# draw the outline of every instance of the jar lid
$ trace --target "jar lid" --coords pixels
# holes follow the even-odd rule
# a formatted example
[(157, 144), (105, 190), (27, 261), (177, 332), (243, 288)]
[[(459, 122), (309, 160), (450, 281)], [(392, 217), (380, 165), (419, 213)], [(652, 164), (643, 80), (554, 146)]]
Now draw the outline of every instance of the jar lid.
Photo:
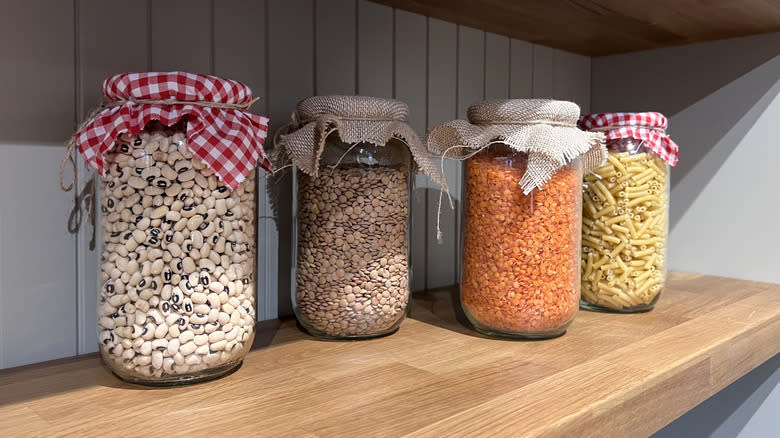
[(271, 172), (271, 164), (263, 148), (268, 128), (268, 118), (246, 111), (255, 100), (249, 87), (237, 81), (206, 75), (175, 71), (166, 72), (122, 73), (106, 79), (103, 86), (104, 103), (94, 110), (74, 136), (74, 140), (87, 164), (95, 167), (102, 176), (105, 172), (104, 155), (114, 147), (116, 138), (123, 133), (130, 135), (139, 134), (151, 120), (157, 120), (167, 126), (172, 126), (186, 116), (188, 148), (230, 188), (236, 188), (257, 165)]
[(543, 124), (557, 126), (576, 127), (580, 112), (579, 106), (574, 102), (544, 99), (499, 99), (479, 103), (472, 105), (468, 108), (467, 115), (470, 122), (479, 125), (524, 124)]
[(579, 115), (579, 106), (572, 102), (542, 99), (504, 99), (483, 102), (471, 106), (468, 110), (468, 120), (456, 120), (432, 129), (426, 139), (428, 149), (444, 158), (463, 160), (496, 143), (504, 144), (516, 151), (529, 154), (529, 162), (526, 172), (519, 183), (525, 194), (543, 187), (558, 169), (575, 159), (580, 157), (584, 170), (590, 170), (602, 165), (606, 158), (603, 134), (579, 131), (576, 125)]
[(578, 123), (583, 130), (605, 132), (607, 141), (624, 138), (631, 138), (643, 141), (648, 148), (673, 167), (678, 163), (679, 146), (667, 135), (665, 130), (668, 126), (667, 118), (662, 114), (657, 112), (643, 112), (641, 113), (596, 113), (583, 116)]
[(336, 116), (343, 120), (388, 121), (408, 121), (409, 106), (403, 102), (393, 99), (377, 97), (361, 96), (349, 96), (333, 95), (331, 96), (315, 96), (307, 98), (299, 102), (296, 107), (296, 116), (299, 122), (304, 123), (313, 119), (317, 116), (326, 114)]
[(434, 164), (430, 153), (425, 149), (420, 138), (407, 122), (409, 110), (406, 104), (397, 100), (379, 97), (361, 96), (330, 95), (309, 97), (298, 103), (286, 133), (280, 135), (276, 144), (274, 162), (280, 168), (292, 164), (308, 175), (316, 177), (319, 171), (319, 164), (327, 137), (331, 134), (337, 132), (342, 142), (350, 144), (369, 143), (382, 148), (392, 139), (400, 140), (407, 146), (420, 170), (438, 183), (444, 183), (439, 172)]

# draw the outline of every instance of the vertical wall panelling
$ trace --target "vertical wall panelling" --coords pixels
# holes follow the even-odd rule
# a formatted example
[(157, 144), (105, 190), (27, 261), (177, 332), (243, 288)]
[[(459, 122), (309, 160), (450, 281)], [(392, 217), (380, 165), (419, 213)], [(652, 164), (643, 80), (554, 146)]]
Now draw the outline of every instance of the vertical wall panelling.
[[(574, 100), (587, 112), (590, 101), (590, 58), (577, 55), (430, 18), (363, 0), (164, 0), (125, 2), (118, 0), (27, 1), (9, 0), (0, 19), (0, 26), (16, 38), (0, 40), (0, 91), (13, 108), (0, 116), (0, 201), (30, 213), (24, 220), (0, 210), (0, 368), (95, 350), (97, 255), (88, 249), (92, 230), (85, 222), (77, 236), (67, 233), (67, 220), (75, 198), (93, 178), (79, 158), (76, 191), (66, 194), (57, 190), (56, 173), (42, 173), (25, 198), (13, 189), (22, 177), (36, 172), (30, 169), (56, 169), (64, 151), (58, 146), (72, 134), (75, 124), (99, 101), (103, 78), (122, 71), (181, 70), (215, 74), (246, 82), (261, 99), (251, 110), (271, 117), (271, 130), (266, 145), (270, 150), (274, 131), (287, 123), (297, 101), (314, 94), (362, 94), (395, 97), (410, 104), (410, 123), (422, 138), (427, 129), (465, 115), (468, 105), (486, 98), (517, 97), (553, 97)], [(412, 290), (452, 285), (458, 282), (462, 164), (449, 161), (444, 168), (457, 209), (451, 211), (445, 197), (441, 219), (443, 239), (438, 241), (435, 232), (440, 187), (418, 173), (412, 200)], [(258, 177), (258, 281), (259, 319), (269, 319), (290, 314), (292, 181), (289, 171), (275, 178)], [(30, 270), (41, 264), (50, 266), (29, 285)], [(116, 20), (134, 23), (135, 32), (118, 32)], [(35, 95), (47, 99), (43, 106), (28, 100), (35, 86)]]
[(4, 104), (0, 110), (0, 142), (32, 144), (62, 143), (72, 132), (74, 121), (74, 60), (73, 27), (74, 5), (72, 1), (29, 0), (8, 0), (3, 2), (0, 17), (0, 28), (3, 36), (0, 40), (0, 91)]
[(393, 97), (393, 11), (390, 7), (363, 0), (359, 0), (358, 5), (358, 72), (357, 76), (358, 84), (357, 90), (358, 94), (370, 96)]
[(528, 42), (515, 39), (511, 39), (510, 44), (510, 98), (529, 98), (533, 96), (533, 44)]
[(555, 49), (534, 44), (532, 46), (533, 65), (532, 84), (532, 93), (534, 98), (550, 98), (553, 94), (553, 83), (554, 55)]
[(590, 57), (555, 49), (553, 57), (553, 95), (556, 99), (560, 99), (572, 101), (580, 105), (582, 114), (588, 113), (590, 108)]
[[(427, 129), (451, 120), (457, 116), (457, 91), (458, 25), (435, 19), (428, 19), (428, 90)], [(427, 260), (426, 287), (431, 288), (453, 284), (454, 277), (455, 245), (458, 239), (454, 220), (457, 210), (451, 210), (445, 196), (442, 208), (442, 227), (443, 237), (442, 242), (437, 241), (436, 230), (436, 219), (439, 196), (438, 187), (432, 187), (429, 192), (427, 211), (428, 224), (427, 229)], [(450, 168), (445, 167), (445, 171), (454, 199), (459, 193), (458, 171), (451, 168), (458, 166), (450, 164)]]
[[(502, 69), (508, 70), (508, 52), (501, 55), (494, 53), (492, 61), (500, 65), (487, 66), (486, 49), (488, 43), (485, 32), (470, 27), (458, 26), (457, 99), (457, 118), (467, 119), (467, 111), (468, 107), (485, 99), (488, 78), (486, 74), (489, 69), (492, 76), (496, 71)], [(442, 242), (442, 249), (452, 253), (452, 264), (438, 264), (437, 269), (445, 269), (441, 278), (452, 277), (447, 284), (457, 284), (460, 280), (461, 266), (460, 247), (461, 243), (460, 234), (461, 211), (463, 207), (461, 196), (463, 172), (465, 164), (459, 161), (447, 160), (445, 164), (446, 176), (457, 208), (453, 211), (449, 209), (442, 209), (442, 230), (445, 224), (452, 224), (451, 237)], [(491, 52), (496, 52), (492, 47)]]
[(75, 239), (67, 231), (67, 222), (73, 196), (60, 191), (57, 181), (57, 170), (64, 153), (63, 143), (72, 132), (76, 117), (75, 110), (74, 2), (65, 2), (9, 0), (3, 3), (0, 25), (5, 37), (0, 40), (0, 93), (5, 104), (0, 112), (0, 201), (4, 207), (0, 211), (0, 368), (76, 354), (76, 296)]
[[(222, 0), (214, 2), (214, 74), (243, 82), (251, 88), (254, 96), (261, 99), (251, 107), (250, 111), (260, 114), (267, 115), (268, 108), (266, 96), (266, 54), (265, 1), (245, 0)], [(257, 182), (258, 210), (257, 259), (257, 275), (256, 280), (258, 307), (258, 319), (263, 320), (277, 317), (278, 299), (276, 278), (277, 266), (276, 262), (278, 243), (278, 236), (272, 217), (269, 203), (266, 192), (266, 172), (258, 169)], [(266, 139), (266, 151), (271, 146), (271, 139)]]
[[(395, 76), (395, 97), (409, 105), (410, 113), (410, 124), (423, 139), (426, 129), (426, 101), (427, 87), (426, 80), (427, 20), (424, 16), (401, 10), (395, 10)], [(426, 236), (429, 230), (429, 225), (426, 221), (427, 192), (429, 185), (427, 177), (418, 172), (415, 181), (415, 186), (411, 201), (411, 221), (410, 228), (411, 238), (410, 247), (412, 271), (411, 288), (414, 291), (425, 289), (426, 281)]]
[(73, 195), (60, 190), (57, 179), (57, 170), (63, 155), (63, 148), (58, 146), (0, 145), (0, 201), (5, 207), (0, 210), (0, 325), (3, 362), (0, 367), (10, 367), (73, 355), (77, 353), (75, 237), (67, 231), (67, 220), (73, 201)]
[(356, 30), (357, 26), (356, 17), (356, 0), (328, 0), (315, 2), (315, 25), (316, 33), (314, 42), (316, 49), (316, 61), (315, 68), (316, 74), (315, 93), (319, 95), (340, 94), (355, 95), (356, 87)]
[[(148, 71), (148, 11), (146, 2), (129, 2), (118, 0), (78, 0), (77, 37), (78, 50), (77, 81), (77, 113), (80, 121), (97, 105), (102, 101), (102, 81), (111, 75), (128, 71)], [(78, 348), (79, 355), (97, 350), (96, 332), (97, 272), (98, 254), (88, 248), (92, 235), (92, 229), (87, 220), (83, 220), (77, 238)], [(91, 182), (96, 173), (87, 169), (78, 152), (77, 167), (78, 180), (76, 195), (81, 194), (87, 184)], [(118, 17), (132, 23), (138, 28), (139, 32), (117, 32), (115, 20), (107, 20), (106, 17)], [(100, 232), (96, 229), (96, 238), (100, 238)]]
[[(314, 90), (314, 63), (313, 4), (312, 0), (267, 0), (268, 54), (268, 98), (271, 127), (268, 135), (272, 137), (275, 130), (287, 123), (298, 101), (313, 94)], [(278, 256), (278, 277), (279, 315), (291, 314), (290, 297), (291, 266), (291, 223), (292, 193), (291, 176), (288, 171), (270, 180), (272, 195), (278, 199), (278, 216), (276, 222), (279, 237)]]
[(156, 71), (166, 71), (181, 70), (207, 74), (212, 72), (212, 0), (156, 0), (151, 2), (151, 68)]
[(485, 40), (485, 99), (509, 98), (510, 76), (510, 38), (492, 33), (486, 33)]

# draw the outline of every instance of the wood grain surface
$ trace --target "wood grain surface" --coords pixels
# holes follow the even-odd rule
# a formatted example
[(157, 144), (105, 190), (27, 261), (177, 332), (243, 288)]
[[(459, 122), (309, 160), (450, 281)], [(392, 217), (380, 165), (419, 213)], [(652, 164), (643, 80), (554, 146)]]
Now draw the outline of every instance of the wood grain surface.
[(780, 2), (772, 0), (658, 0), (651, 2), (642, 0), (374, 0), (380, 3), (441, 19), (531, 42), (591, 56), (597, 56), (780, 31)]
[(452, 289), (416, 293), (410, 316), (395, 335), (369, 341), (329, 342), (316, 340), (300, 332), (292, 320), (262, 323), (253, 349), (238, 372), (219, 380), (185, 387), (154, 389), (123, 383), (104, 368), (95, 354), (0, 371), (0, 428), (5, 436), (294, 436), (311, 437), (354, 436), (633, 436), (650, 434), (780, 352), (780, 285), (762, 283), (674, 272), (654, 312), (630, 315), (580, 312), (566, 335), (552, 340), (527, 342), (490, 339), (477, 334), (466, 324)]

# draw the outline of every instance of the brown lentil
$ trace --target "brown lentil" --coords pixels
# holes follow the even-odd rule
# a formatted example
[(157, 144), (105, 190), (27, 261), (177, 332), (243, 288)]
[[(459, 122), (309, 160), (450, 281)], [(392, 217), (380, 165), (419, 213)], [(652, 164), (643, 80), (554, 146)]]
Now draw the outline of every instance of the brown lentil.
[(490, 334), (545, 337), (563, 333), (577, 311), (579, 298), (579, 265), (581, 185), (580, 172), (574, 165), (561, 167), (541, 190), (535, 190), (526, 196), (518, 183), (526, 171), (527, 154), (489, 150), (468, 159), (465, 179), (466, 199), (461, 300), (465, 311), (476, 328)]
[(298, 177), (298, 228), (295, 309), (300, 322), (310, 332), (328, 337), (361, 337), (389, 333), (399, 326), (405, 314), (409, 296), (408, 279), (408, 170), (388, 167), (372, 168), (339, 168), (323, 170), (316, 179), (301, 173)]

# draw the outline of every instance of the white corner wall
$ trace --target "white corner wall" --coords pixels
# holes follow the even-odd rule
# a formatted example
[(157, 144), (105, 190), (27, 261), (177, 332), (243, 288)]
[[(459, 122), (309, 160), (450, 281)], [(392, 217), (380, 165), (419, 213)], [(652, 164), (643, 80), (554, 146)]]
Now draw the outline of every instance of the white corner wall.
[[(592, 108), (594, 112), (631, 111), (660, 111), (669, 117), (669, 132), (680, 146), (680, 163), (672, 172), (669, 260), (669, 269), (761, 281), (780, 283), (780, 220), (780, 54), (780, 33), (776, 33), (679, 47), (596, 58), (592, 58)], [(780, 356), (776, 356), (657, 433), (654, 437), (780, 437)]]
[(780, 283), (780, 233), (775, 232), (780, 214), (780, 135), (780, 33), (592, 59), (593, 111), (660, 111), (669, 117), (669, 132), (680, 146), (680, 163), (672, 172), (669, 264), (671, 269), (761, 281)]

